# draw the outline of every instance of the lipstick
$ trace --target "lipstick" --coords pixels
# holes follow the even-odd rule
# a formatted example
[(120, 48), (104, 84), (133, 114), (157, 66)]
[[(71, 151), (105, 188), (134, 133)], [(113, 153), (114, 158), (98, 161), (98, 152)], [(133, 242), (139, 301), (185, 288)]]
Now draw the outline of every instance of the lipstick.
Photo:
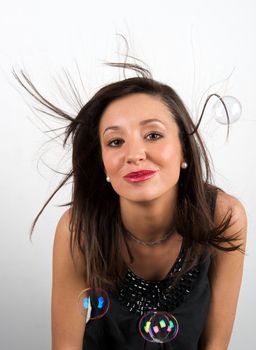
[(124, 179), (130, 182), (139, 182), (144, 181), (152, 177), (153, 177), (156, 172), (157, 171), (147, 170), (143, 170), (135, 172), (128, 173), (128, 174), (124, 176)]

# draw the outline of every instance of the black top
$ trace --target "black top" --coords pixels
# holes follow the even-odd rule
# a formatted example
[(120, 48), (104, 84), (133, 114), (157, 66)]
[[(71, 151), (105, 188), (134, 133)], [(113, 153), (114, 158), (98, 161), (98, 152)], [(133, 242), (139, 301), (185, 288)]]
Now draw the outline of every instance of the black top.
[[(175, 262), (167, 276), (164, 280), (154, 282), (145, 280), (135, 275), (129, 268), (118, 294), (114, 294), (108, 293), (110, 300), (110, 306), (106, 315), (101, 318), (94, 320), (89, 320), (86, 325), (83, 347), (83, 350), (155, 350), (159, 349), (172, 350), (198, 350), (198, 342), (204, 326), (208, 312), (210, 300), (210, 287), (208, 277), (208, 271), (211, 261), (211, 256), (209, 255), (184, 275), (183, 276), (176, 287), (171, 287), (172, 279), (176, 272), (180, 270), (186, 256), (186, 248), (183, 243), (179, 254)], [(142, 316), (151, 310), (161, 310), (169, 312), (177, 319), (179, 327), (177, 336), (172, 340), (163, 344), (156, 343), (145, 340), (140, 333), (139, 328), (139, 322)], [(209, 202), (213, 216), (216, 200), (216, 191), (209, 198)]]

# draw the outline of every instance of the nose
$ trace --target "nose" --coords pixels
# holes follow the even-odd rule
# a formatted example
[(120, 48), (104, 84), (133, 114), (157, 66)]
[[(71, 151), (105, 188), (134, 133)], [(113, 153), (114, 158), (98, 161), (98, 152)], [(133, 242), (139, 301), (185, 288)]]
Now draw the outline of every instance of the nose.
[(128, 164), (133, 163), (135, 164), (142, 161), (146, 158), (146, 153), (142, 143), (134, 141), (134, 142), (129, 143), (129, 145), (127, 145), (126, 152), (126, 160)]

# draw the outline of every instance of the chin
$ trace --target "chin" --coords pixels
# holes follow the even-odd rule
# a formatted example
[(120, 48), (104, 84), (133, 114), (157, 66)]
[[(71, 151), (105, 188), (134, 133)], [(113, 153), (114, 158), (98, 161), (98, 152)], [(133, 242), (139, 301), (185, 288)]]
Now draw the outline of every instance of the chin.
[(131, 193), (130, 193), (126, 195), (121, 195), (119, 196), (125, 200), (138, 203), (145, 204), (150, 203), (158, 199), (161, 195), (147, 193), (143, 194), (137, 194), (131, 195)]

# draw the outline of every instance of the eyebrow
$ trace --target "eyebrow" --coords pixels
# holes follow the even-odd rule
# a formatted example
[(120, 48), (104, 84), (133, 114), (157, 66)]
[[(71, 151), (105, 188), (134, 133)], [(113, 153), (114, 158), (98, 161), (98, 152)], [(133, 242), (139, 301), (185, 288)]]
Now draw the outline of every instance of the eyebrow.
[[(139, 124), (140, 125), (145, 125), (151, 123), (156, 122), (160, 123), (166, 127), (166, 125), (160, 120), (155, 118), (151, 118), (151, 119), (142, 120)], [(105, 131), (112, 130), (117, 130), (121, 129), (121, 126), (117, 125), (112, 125), (114, 126), (107, 127), (103, 133), (103, 135), (107, 132)]]

